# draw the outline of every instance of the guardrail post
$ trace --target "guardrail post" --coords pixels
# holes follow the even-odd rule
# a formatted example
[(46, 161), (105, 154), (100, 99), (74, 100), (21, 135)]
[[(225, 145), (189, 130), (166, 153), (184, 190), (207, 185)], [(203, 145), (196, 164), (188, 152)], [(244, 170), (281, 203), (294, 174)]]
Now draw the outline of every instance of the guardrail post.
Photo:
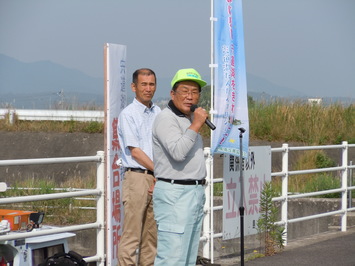
[(9, 118), (9, 124), (13, 125), (14, 123), (15, 112), (13, 109), (9, 110), (8, 116), (9, 114), (8, 120)]
[(4, 182), (0, 182), (0, 192), (5, 192), (7, 189), (7, 184)]
[(282, 146), (283, 150), (282, 155), (282, 170), (283, 174), (282, 179), (282, 194), (283, 200), (281, 204), (281, 219), (284, 223), (285, 230), (284, 239), (284, 244), (287, 245), (288, 224), (288, 216), (287, 218), (288, 210), (288, 178), (289, 174), (288, 173), (289, 149), (288, 144), (283, 144)]
[[(353, 179), (352, 168), (349, 169), (349, 183), (348, 181), (349, 187), (351, 187), (353, 183)], [(349, 191), (349, 198), (348, 196), (349, 200), (348, 207), (351, 208), (352, 208), (352, 191)], [(350, 168), (352, 166), (352, 161), (350, 161), (349, 164)]]
[(105, 189), (104, 166), (105, 161), (104, 156), (104, 151), (98, 151), (97, 154), (101, 159), (97, 164), (97, 189), (101, 191), (101, 193), (99, 197), (98, 196), (97, 207), (97, 221), (100, 225), (100, 226), (97, 230), (97, 254), (100, 259), (97, 263), (98, 266), (104, 266), (105, 264), (105, 192), (104, 194)]
[(343, 193), (342, 191), (341, 207), (344, 212), (341, 217), (341, 231), (346, 231), (347, 225), (347, 196), (348, 188), (347, 190), (348, 182), (348, 144), (347, 140), (342, 142), (343, 147), (342, 152), (342, 167), (344, 167), (344, 170), (342, 170), (342, 180), (341, 178)]
[(213, 261), (213, 255), (211, 256), (213, 252), (213, 242), (211, 242), (213, 238), (212, 236), (211, 238), (211, 230), (212, 232), (211, 226), (213, 226), (213, 214), (212, 210), (213, 202), (213, 183), (211, 171), (211, 159), (210, 148), (205, 146), (204, 151), (206, 168), (207, 174), (206, 178), (207, 184), (205, 190), (206, 200), (205, 202), (204, 209), (206, 213), (204, 217), (202, 229), (202, 234), (205, 238), (206, 240), (204, 241), (203, 248), (203, 257), (207, 258), (212, 258)]

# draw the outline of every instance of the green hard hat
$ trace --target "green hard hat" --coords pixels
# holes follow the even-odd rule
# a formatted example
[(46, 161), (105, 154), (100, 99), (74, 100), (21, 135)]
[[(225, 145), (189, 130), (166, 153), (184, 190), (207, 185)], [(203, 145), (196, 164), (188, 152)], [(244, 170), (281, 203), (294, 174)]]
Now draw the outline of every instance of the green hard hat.
[(174, 77), (171, 82), (171, 87), (174, 87), (175, 83), (182, 81), (189, 80), (193, 81), (199, 84), (201, 88), (205, 86), (208, 83), (201, 79), (201, 75), (194, 69), (193, 68), (189, 68), (187, 69), (181, 69), (177, 71)]

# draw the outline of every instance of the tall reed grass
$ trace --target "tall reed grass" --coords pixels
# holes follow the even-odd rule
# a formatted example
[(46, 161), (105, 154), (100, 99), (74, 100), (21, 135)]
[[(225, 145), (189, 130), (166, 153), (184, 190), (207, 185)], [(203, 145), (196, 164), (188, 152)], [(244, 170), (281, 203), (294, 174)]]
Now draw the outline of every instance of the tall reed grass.
[[(276, 101), (271, 103), (255, 102), (250, 96), (248, 100), (249, 110), (249, 123), (250, 129), (249, 135), (251, 140), (261, 140), (291, 142), (289, 141), (300, 142), (309, 145), (339, 144), (343, 141), (347, 141), (350, 143), (355, 143), (355, 105), (344, 106), (336, 104), (330, 105), (317, 105), (300, 102)], [(7, 119), (0, 119), (0, 131), (15, 131), (68, 132), (104, 133), (104, 124), (101, 122), (53, 121), (20, 121), (15, 119), (15, 124), (9, 124)], [(210, 131), (208, 127), (203, 127), (201, 134), (205, 137), (210, 137)], [(209, 108), (209, 101), (204, 99), (202, 107)]]
[(315, 145), (338, 144), (342, 141), (347, 141), (350, 143), (355, 143), (355, 132), (354, 128), (355, 122), (355, 106), (351, 105), (346, 107), (341, 105), (331, 105), (327, 106), (319, 105), (312, 105), (307, 103), (279, 101), (270, 104), (260, 103), (256, 103), (249, 107), (250, 138), (253, 139), (273, 141), (282, 141), (286, 142), (290, 141), (301, 142), (310, 145)]

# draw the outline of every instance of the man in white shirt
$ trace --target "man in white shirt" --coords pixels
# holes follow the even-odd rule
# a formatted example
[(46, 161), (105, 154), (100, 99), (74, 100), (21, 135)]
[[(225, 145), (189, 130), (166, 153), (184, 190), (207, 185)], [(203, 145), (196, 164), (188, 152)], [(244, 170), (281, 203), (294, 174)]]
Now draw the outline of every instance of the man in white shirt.
[(131, 87), (136, 96), (132, 103), (122, 110), (119, 116), (118, 128), (119, 136), (119, 141), (122, 148), (122, 163), (125, 168), (125, 173), (122, 188), (122, 199), (124, 207), (124, 213), (123, 230), (118, 250), (118, 257), (119, 265), (123, 266), (130, 265), (136, 265), (136, 250), (139, 250), (139, 258), (138, 265), (145, 266), (153, 266), (156, 252), (157, 234), (156, 224), (154, 219), (152, 197), (152, 192), (155, 184), (154, 171), (154, 165), (152, 159), (152, 125), (157, 114), (161, 111), (159, 107), (153, 104), (152, 99), (156, 90), (156, 74), (150, 69), (144, 68), (134, 71)]

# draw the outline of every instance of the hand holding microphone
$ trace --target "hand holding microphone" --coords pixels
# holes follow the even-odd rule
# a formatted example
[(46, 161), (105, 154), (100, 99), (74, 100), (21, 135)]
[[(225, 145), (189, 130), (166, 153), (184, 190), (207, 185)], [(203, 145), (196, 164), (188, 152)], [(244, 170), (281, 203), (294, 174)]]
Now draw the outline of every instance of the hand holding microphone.
[[(208, 127), (213, 130), (217, 129), (216, 128), (216, 127), (207, 117), (205, 121), (205, 122)], [(190, 111), (193, 112), (194, 112), (197, 107), (198, 109), (198, 106), (197, 105), (193, 105), (190, 107)]]

